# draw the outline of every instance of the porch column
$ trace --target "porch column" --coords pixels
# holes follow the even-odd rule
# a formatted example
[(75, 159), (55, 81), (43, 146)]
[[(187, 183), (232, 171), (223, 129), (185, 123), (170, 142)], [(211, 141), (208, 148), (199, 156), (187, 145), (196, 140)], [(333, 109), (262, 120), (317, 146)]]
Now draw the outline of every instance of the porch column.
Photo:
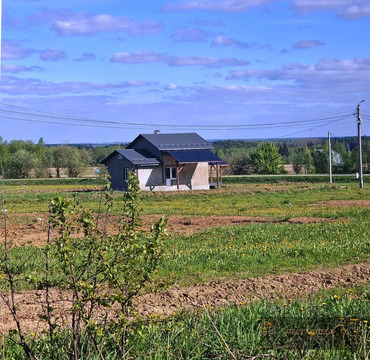
[(179, 190), (180, 184), (180, 173), (182, 170), (184, 166), (179, 166), (179, 165), (178, 163), (176, 168), (177, 170), (177, 178), (176, 176), (177, 182), (177, 190)]
[(220, 180), (219, 173), (220, 167), (218, 162), (216, 165), (217, 182), (217, 188), (221, 187), (220, 186)]

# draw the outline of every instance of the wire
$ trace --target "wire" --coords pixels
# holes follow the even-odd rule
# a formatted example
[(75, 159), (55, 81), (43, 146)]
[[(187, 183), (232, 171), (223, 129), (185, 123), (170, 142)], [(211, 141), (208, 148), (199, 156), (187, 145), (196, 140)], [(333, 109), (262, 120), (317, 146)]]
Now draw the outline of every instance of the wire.
[(348, 116), (346, 116), (341, 119), (331, 121), (324, 124), (320, 125), (307, 129), (306, 129), (302, 131), (297, 132), (282, 136), (278, 136), (281, 138), (289, 137), (295, 135), (309, 131), (313, 130), (317, 128), (322, 127), (335, 122), (340, 121), (346, 118)]
[[(325, 123), (321, 125), (295, 133), (294, 134), (305, 132), (343, 119), (353, 115), (351, 114), (321, 117), (299, 120), (268, 123), (250, 124), (231, 124), (209, 125), (203, 125), (171, 124), (123, 122), (114, 121), (100, 120), (70, 116), (36, 110), (4, 103), (0, 103), (0, 105), (23, 110), (19, 111), (0, 109), (0, 113), (4, 113), (8, 115), (25, 116), (26, 118), (4, 116), (0, 114), (0, 118), (17, 121), (62, 125), (101, 128), (129, 128), (140, 129), (150, 127), (158, 127), (181, 130), (182, 129), (186, 130), (190, 129), (197, 130), (237, 130), (269, 128), (292, 127), (301, 127), (313, 123), (321, 123), (325, 121)], [(326, 120), (333, 120), (327, 123)]]

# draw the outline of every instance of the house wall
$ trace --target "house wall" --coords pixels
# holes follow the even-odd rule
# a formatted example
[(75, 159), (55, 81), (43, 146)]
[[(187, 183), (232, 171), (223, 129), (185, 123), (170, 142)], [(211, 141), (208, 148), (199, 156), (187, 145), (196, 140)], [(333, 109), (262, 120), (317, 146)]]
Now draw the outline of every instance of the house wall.
[(107, 164), (106, 165), (111, 178), (111, 183), (112, 189), (117, 190), (126, 190), (127, 188), (127, 184), (125, 180), (124, 179), (124, 169), (127, 168), (133, 169), (133, 164), (126, 159), (125, 158), (119, 159), (118, 157), (119, 153), (115, 153), (109, 160)]
[[(138, 176), (141, 187), (142, 190), (155, 191), (177, 191), (177, 181), (173, 180), (171, 186), (166, 186), (166, 167), (173, 166), (177, 166), (175, 159), (169, 155), (165, 154), (163, 156), (163, 165), (153, 169), (138, 169)], [(180, 173), (180, 183), (179, 190), (183, 191), (188, 190), (209, 190), (209, 172), (208, 163), (195, 163), (193, 164), (185, 164)]]

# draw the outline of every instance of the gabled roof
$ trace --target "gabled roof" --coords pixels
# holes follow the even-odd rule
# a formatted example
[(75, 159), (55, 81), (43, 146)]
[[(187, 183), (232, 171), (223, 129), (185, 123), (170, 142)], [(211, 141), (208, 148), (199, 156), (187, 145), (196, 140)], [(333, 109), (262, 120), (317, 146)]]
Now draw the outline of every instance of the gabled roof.
[(121, 150), (116, 150), (111, 153), (111, 154), (101, 161), (102, 164), (106, 164), (109, 159), (115, 154), (117, 153), (121, 155), (133, 164), (133, 165), (138, 166), (157, 166), (161, 163), (159, 161), (153, 154), (146, 150), (124, 149), (119, 149)]
[(136, 138), (133, 141), (126, 149), (135, 148), (136, 143), (141, 139), (145, 139), (159, 150), (161, 151), (178, 150), (208, 150), (213, 149), (213, 145), (208, 142), (196, 133), (159, 133), (155, 134), (141, 134)]

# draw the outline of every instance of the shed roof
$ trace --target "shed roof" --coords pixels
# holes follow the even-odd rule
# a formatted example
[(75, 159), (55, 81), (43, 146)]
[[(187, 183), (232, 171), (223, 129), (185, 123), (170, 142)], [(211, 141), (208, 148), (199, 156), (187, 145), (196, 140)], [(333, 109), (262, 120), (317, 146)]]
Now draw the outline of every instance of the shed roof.
[(126, 149), (134, 148), (136, 143), (143, 138), (145, 139), (153, 145), (160, 151), (177, 150), (192, 149), (192, 150), (201, 149), (208, 150), (213, 149), (213, 145), (204, 139), (196, 133), (159, 133), (155, 134), (141, 134), (136, 138), (133, 141)]
[(178, 163), (183, 163), (181, 164), (188, 163), (208, 162), (217, 163), (221, 163), (224, 161), (215, 154), (209, 150), (185, 150), (183, 151), (168, 151), (168, 154), (172, 156)]
[(124, 149), (118, 149), (120, 150), (116, 150), (103, 160), (102, 159), (101, 163), (106, 164), (111, 157), (115, 154), (117, 153), (121, 155), (133, 164), (133, 165), (138, 166), (157, 166), (161, 163), (160, 162), (153, 154), (146, 150)]

